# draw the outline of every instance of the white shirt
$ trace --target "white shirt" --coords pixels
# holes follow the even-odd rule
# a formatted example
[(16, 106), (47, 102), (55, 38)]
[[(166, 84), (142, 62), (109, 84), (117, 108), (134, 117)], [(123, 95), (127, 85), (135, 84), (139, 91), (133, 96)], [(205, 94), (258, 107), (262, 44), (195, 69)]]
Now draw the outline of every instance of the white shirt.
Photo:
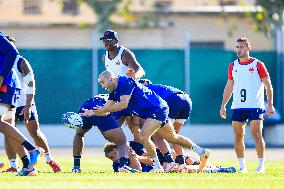
[[(15, 69), (19, 79), (21, 83), (21, 87), (20, 96), (17, 101), (17, 107), (24, 106), (26, 105), (26, 92), (27, 86), (24, 81), (23, 78), (23, 77), (22, 73), (20, 69), (20, 65), (22, 61), (22, 59), (20, 59), (17, 64), (17, 68)], [(30, 65), (29, 64), (29, 62), (27, 60), (23, 58), (26, 62), (26, 64)]]
[(260, 108), (265, 109), (264, 102), (264, 86), (260, 78), (257, 67), (257, 63), (260, 61), (256, 59), (254, 59), (254, 61), (248, 64), (240, 64), (238, 60), (235, 60), (233, 64), (232, 74), (233, 78), (234, 85), (233, 88), (233, 100), (232, 104), (231, 109), (243, 109)]
[(118, 54), (112, 59), (109, 58), (108, 50), (107, 52), (106, 50), (105, 59), (105, 64), (106, 70), (113, 72), (116, 76), (121, 75), (126, 76), (127, 70), (130, 68), (124, 64), (122, 60), (122, 54), (126, 48), (122, 46), (120, 46)]

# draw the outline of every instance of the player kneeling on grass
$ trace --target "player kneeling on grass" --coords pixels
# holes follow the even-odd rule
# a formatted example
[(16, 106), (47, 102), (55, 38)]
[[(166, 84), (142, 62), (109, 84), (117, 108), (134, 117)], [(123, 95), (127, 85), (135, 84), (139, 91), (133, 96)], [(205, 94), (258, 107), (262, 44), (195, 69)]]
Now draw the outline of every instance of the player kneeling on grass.
[[(146, 152), (142, 144), (139, 143), (134, 141), (129, 141), (131, 149), (129, 155), (129, 161), (128, 166), (134, 169), (139, 170), (143, 172), (149, 172), (153, 169), (152, 162), (151, 158), (148, 157)], [(111, 160), (112, 160), (113, 164), (112, 165), (114, 172), (118, 172), (119, 163), (117, 153), (117, 146), (113, 143), (106, 143), (104, 149), (105, 157), (106, 157)], [(232, 167), (225, 167), (217, 166), (206, 164), (202, 171), (204, 173), (234, 173), (236, 172), (236, 168)], [(199, 161), (194, 160), (194, 158), (191, 158), (187, 156), (185, 159), (186, 159), (185, 163), (187, 164), (187, 169), (183, 169), (188, 171), (188, 173), (192, 173), (199, 172)], [(167, 165), (166, 159), (160, 151), (159, 149), (156, 149), (157, 153), (157, 155), (161, 164), (162, 164), (164, 168), (168, 166)], [(175, 153), (173, 153), (174, 158), (175, 157)], [(185, 171), (182, 172), (185, 173)]]
[[(117, 145), (118, 150), (117, 150), (119, 162), (118, 172), (140, 172), (136, 170), (129, 168), (127, 165), (129, 161), (129, 153), (130, 147), (125, 135), (119, 123), (112, 114), (105, 114), (87, 117), (85, 116), (80, 116), (79, 114), (71, 112), (67, 113), (63, 114), (63, 122), (67, 127), (76, 128), (76, 133), (73, 140), (73, 148), (74, 166), (72, 170), (73, 173), (81, 172), (80, 164), (80, 160), (83, 148), (84, 141), (84, 137), (85, 133), (89, 131), (93, 126), (97, 126), (100, 131), (106, 140), (110, 141)], [(94, 97), (87, 100), (79, 109), (78, 113), (82, 113), (86, 109), (92, 109), (98, 106), (101, 106), (105, 104), (108, 96), (98, 95)]]

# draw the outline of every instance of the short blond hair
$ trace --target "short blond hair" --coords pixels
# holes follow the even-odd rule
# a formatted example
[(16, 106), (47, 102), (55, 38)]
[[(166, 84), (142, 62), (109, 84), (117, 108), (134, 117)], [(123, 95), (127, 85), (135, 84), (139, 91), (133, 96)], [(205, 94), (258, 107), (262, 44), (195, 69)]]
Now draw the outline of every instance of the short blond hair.
[(249, 41), (248, 38), (244, 37), (240, 37), (242, 38), (237, 39), (237, 42), (242, 42), (246, 44), (246, 45), (249, 49), (250, 50), (251, 50), (251, 46)]

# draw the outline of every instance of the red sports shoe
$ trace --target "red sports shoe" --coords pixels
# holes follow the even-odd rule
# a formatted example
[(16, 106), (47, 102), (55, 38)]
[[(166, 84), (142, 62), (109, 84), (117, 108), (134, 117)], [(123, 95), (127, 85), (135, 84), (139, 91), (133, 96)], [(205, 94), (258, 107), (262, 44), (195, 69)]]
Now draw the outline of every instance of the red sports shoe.
[(60, 166), (54, 161), (52, 160), (46, 164), (49, 164), (51, 168), (52, 168), (54, 172), (60, 172), (61, 170)]
[(14, 168), (15, 167), (11, 167), (9, 168), (4, 172), (18, 172), (18, 169)]
[(2, 169), (5, 165), (3, 162), (0, 162), (0, 169)]

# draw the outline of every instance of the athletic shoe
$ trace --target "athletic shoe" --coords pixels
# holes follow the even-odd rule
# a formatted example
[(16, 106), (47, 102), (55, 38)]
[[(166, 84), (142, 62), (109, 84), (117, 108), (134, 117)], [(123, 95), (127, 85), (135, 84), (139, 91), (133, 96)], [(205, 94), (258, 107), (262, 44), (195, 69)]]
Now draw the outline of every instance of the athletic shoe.
[(37, 149), (30, 151), (29, 150), (30, 158), (30, 162), (28, 166), (28, 170), (29, 170), (31, 171), (35, 165), (39, 160), (42, 155), (41, 150), (42, 149), (37, 148)]
[(265, 167), (260, 167), (262, 168), (258, 168), (255, 172), (257, 174), (264, 174), (265, 172)]
[(0, 162), (0, 169), (2, 169), (5, 165), (3, 162)]
[(176, 163), (175, 162), (171, 162), (170, 164), (169, 162), (164, 170), (166, 172), (174, 172), (178, 170), (178, 167)]
[(141, 172), (141, 171), (131, 168), (127, 166), (123, 166), (123, 167), (118, 168), (118, 172), (123, 173), (137, 173)]
[(220, 167), (220, 170), (219, 168), (218, 172), (225, 173), (236, 173), (236, 168), (234, 167)]
[(248, 172), (246, 167), (244, 168), (240, 168), (238, 172), (241, 173), (247, 173)]
[(11, 167), (9, 168), (4, 172), (18, 172), (18, 169), (14, 168), (15, 167)]
[(73, 173), (81, 173), (81, 170), (79, 166), (74, 166), (71, 171)]
[(178, 171), (182, 173), (188, 173), (189, 171), (189, 170), (186, 165), (187, 164), (183, 164), (178, 166)]
[(48, 166), (49, 164), (50, 166), (56, 174), (57, 171), (58, 172), (62, 171), (59, 165), (53, 160), (49, 161), (51, 162), (47, 162)]
[(153, 169), (152, 169), (148, 172), (155, 173), (163, 173), (164, 171), (165, 170), (161, 167), (153, 167)]
[(16, 174), (16, 176), (36, 176), (37, 174), (35, 169), (33, 167), (32, 170), (28, 171), (30, 170), (23, 168), (21, 171)]
[(200, 155), (200, 163), (198, 171), (201, 172), (205, 166), (207, 161), (209, 158), (211, 151), (208, 149), (204, 149), (204, 153), (201, 157)]

